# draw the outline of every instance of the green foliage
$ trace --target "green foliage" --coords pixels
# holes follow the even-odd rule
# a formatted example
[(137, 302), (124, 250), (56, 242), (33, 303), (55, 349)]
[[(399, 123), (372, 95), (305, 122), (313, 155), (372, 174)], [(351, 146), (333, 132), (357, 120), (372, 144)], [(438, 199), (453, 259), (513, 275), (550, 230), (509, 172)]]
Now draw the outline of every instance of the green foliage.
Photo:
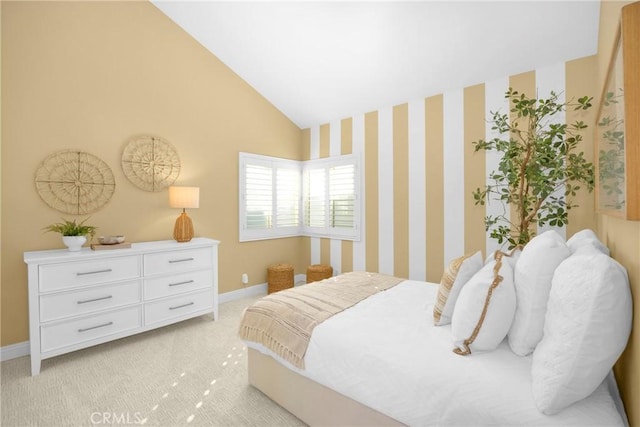
[[(485, 226), (491, 237), (501, 244), (506, 242), (510, 248), (525, 244), (535, 236), (535, 225), (563, 226), (567, 223), (568, 211), (577, 205), (571, 203), (571, 197), (576, 195), (583, 184), (590, 193), (594, 187), (594, 165), (586, 160), (583, 152), (576, 152), (583, 139), (581, 132), (588, 127), (583, 121), (577, 121), (571, 124), (551, 123), (552, 117), (568, 108), (579, 110), (589, 110), (593, 97), (583, 96), (576, 101), (560, 102), (557, 94), (552, 91), (548, 99), (530, 98), (510, 88), (504, 95), (509, 99), (514, 120), (510, 121), (509, 115), (491, 111), (492, 129), (503, 136), (488, 141), (482, 140), (473, 142), (476, 150), (494, 150), (503, 154), (497, 169), (489, 174), (490, 184), (476, 190), (473, 194), (476, 205), (482, 205), (493, 200), (499, 201), (508, 208), (509, 204), (516, 209), (510, 220), (506, 214), (485, 217)], [(558, 197), (556, 192), (564, 185), (564, 197)]]
[(51, 224), (43, 229), (47, 232), (56, 232), (61, 234), (64, 236), (88, 236), (91, 240), (95, 234), (97, 227), (83, 224), (89, 219), (87, 218), (81, 222), (76, 224), (76, 220), (71, 221), (63, 219), (63, 222)]

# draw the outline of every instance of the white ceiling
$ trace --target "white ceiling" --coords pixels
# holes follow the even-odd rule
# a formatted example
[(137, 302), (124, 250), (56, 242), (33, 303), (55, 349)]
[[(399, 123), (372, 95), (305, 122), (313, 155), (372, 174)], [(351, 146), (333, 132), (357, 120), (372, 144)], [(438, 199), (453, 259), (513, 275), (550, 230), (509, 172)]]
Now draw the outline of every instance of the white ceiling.
[(155, 5), (233, 70), (300, 127), (304, 128), (387, 107), (548, 65), (597, 53), (600, 1), (379, 1), (375, 2), (301, 1), (279, 2), (152, 0)]

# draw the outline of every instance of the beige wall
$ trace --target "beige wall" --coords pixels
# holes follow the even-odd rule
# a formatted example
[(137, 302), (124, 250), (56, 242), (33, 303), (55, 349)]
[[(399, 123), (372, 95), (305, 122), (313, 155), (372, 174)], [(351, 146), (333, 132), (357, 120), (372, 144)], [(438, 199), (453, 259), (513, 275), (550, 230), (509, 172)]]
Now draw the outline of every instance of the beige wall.
[(295, 264), (297, 273), (305, 273), (299, 254), (305, 252), (302, 237), (240, 244), (238, 240), (238, 150), (295, 159), (302, 157), (302, 131), (149, 2), (2, 2), (2, 211), (2, 272), (1, 295), (2, 346), (28, 340), (27, 289), (26, 267), (22, 260), (23, 251), (62, 248), (60, 236), (42, 232), (43, 227), (62, 218), (75, 218), (49, 208), (39, 197), (34, 187), (34, 173), (40, 161), (56, 150), (75, 149), (89, 152), (105, 161), (112, 169), (116, 182), (116, 193), (105, 207), (90, 215), (90, 223), (99, 227), (99, 234), (124, 233), (131, 242), (171, 239), (174, 222), (180, 211), (168, 207), (168, 192), (146, 192), (132, 185), (121, 172), (120, 159), (125, 142), (133, 135), (147, 133), (159, 135), (172, 143), (180, 155), (182, 170), (175, 184), (200, 186), (200, 208), (189, 211), (197, 235), (220, 239), (220, 293), (242, 288), (241, 273), (249, 273), (250, 284), (266, 282), (266, 267), (269, 263), (287, 261)]
[[(634, 304), (636, 308), (630, 342), (617, 365), (615, 371), (631, 425), (640, 426), (640, 318), (637, 307), (640, 307), (640, 221), (627, 221), (607, 215), (598, 215), (598, 227), (599, 235), (611, 250), (611, 255), (625, 266), (629, 274)], [(599, 43), (598, 54), (598, 88), (603, 89), (607, 70), (613, 50), (613, 46), (622, 7), (633, 2), (625, 1), (602, 1), (601, 6)]]

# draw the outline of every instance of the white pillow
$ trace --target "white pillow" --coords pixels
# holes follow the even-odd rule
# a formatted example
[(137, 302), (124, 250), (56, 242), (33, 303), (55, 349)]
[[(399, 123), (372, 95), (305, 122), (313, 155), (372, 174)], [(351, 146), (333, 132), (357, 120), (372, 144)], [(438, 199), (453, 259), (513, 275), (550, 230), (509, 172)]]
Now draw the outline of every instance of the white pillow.
[(515, 269), (515, 266), (522, 252), (522, 246), (518, 246), (513, 249), (508, 253), (502, 252), (501, 250), (497, 250), (489, 254), (485, 260), (485, 264), (495, 259), (497, 253), (502, 253), (504, 257), (503, 259), (510, 263), (512, 269)]
[(589, 229), (584, 229), (580, 231), (575, 233), (572, 237), (567, 240), (567, 245), (573, 254), (582, 246), (585, 245), (590, 245), (595, 247), (604, 254), (609, 255), (610, 253), (609, 249), (601, 242), (594, 231)]
[(531, 353), (542, 337), (548, 298), (554, 272), (557, 266), (570, 255), (570, 251), (561, 236), (552, 229), (533, 238), (523, 249), (515, 268), (514, 278), (516, 295), (516, 312), (508, 336), (510, 347), (514, 353), (520, 356), (525, 356)]
[(556, 270), (550, 294), (544, 328), (544, 336), (534, 351), (532, 361), (532, 390), (535, 403), (542, 412), (548, 415), (554, 414), (591, 394), (603, 381), (626, 346), (631, 331), (632, 313), (631, 295), (626, 270), (613, 259), (592, 248), (567, 258)]
[(463, 355), (469, 354), (473, 351), (490, 351), (495, 349), (506, 336), (512, 321), (515, 310), (516, 298), (513, 282), (513, 271), (510, 263), (503, 260), (503, 255), (499, 254), (496, 260), (491, 261), (475, 274), (462, 289), (455, 307), (451, 323), (451, 329), (456, 353)]
[(461, 289), (476, 272), (482, 268), (482, 253), (479, 251), (472, 255), (466, 255), (452, 261), (444, 272), (441, 280), (437, 298), (433, 313), (434, 317), (434, 324), (438, 326), (450, 324), (455, 305)]

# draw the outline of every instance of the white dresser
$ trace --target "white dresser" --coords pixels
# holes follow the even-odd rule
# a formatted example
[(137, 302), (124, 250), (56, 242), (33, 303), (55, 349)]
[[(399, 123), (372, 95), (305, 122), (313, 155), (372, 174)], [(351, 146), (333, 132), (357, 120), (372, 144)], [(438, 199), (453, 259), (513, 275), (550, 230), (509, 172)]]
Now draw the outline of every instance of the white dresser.
[(94, 251), (87, 247), (79, 252), (56, 250), (24, 252), (24, 260), (28, 267), (31, 373), (36, 376), (40, 371), (41, 360), (212, 312), (214, 320), (218, 318), (218, 241), (206, 238), (194, 238), (190, 242), (162, 241), (134, 243), (131, 248)]

